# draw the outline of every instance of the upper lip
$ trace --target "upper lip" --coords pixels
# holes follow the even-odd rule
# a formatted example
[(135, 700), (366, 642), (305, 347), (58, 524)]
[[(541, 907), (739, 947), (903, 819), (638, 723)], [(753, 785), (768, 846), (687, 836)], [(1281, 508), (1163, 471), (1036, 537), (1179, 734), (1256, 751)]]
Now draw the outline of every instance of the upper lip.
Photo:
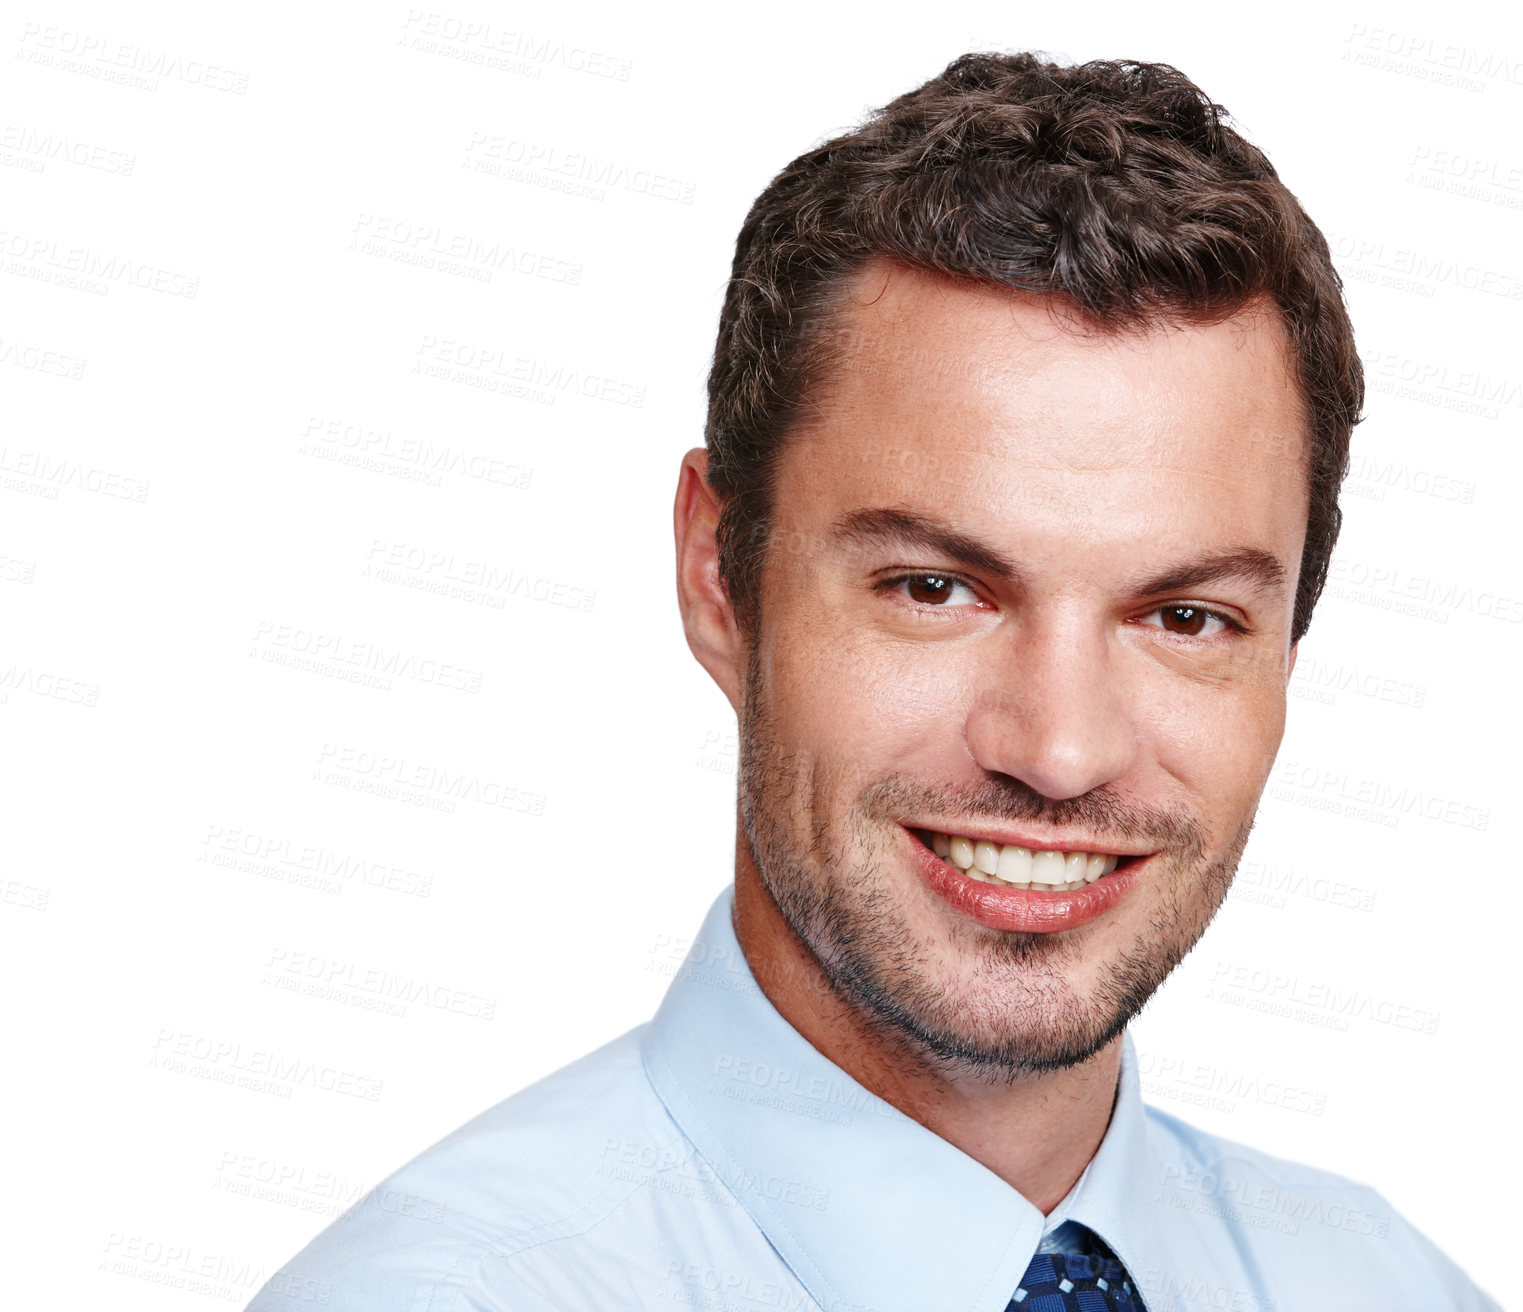
[(966, 826), (959, 822), (906, 822), (906, 828), (969, 838), (974, 842), (987, 841), (999, 846), (1014, 845), (1032, 850), (1077, 851), (1127, 857), (1152, 855), (1151, 850), (1127, 850), (1104, 841), (1081, 837), (1036, 838), (980, 823)]

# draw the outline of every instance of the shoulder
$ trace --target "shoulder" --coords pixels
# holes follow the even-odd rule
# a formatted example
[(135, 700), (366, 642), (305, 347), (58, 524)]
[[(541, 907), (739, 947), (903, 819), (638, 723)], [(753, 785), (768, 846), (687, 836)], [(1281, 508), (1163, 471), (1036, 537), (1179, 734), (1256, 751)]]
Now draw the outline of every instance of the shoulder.
[(1176, 1116), (1145, 1103), (1144, 1108), (1152, 1143), (1164, 1163), (1165, 1184), (1182, 1184), (1213, 1195), (1240, 1191), (1242, 1181), (1256, 1180), (1286, 1188), (1370, 1193), (1369, 1187), (1343, 1175), (1302, 1162), (1278, 1156), (1225, 1137), (1209, 1133)]
[(1161, 1201), (1172, 1208), (1201, 1216), (1231, 1221), (1250, 1229), (1285, 1235), (1295, 1233), (1336, 1242), (1339, 1235), (1383, 1236), (1402, 1222), (1374, 1188), (1343, 1175), (1271, 1153), (1202, 1130), (1174, 1116), (1146, 1106), (1152, 1147), (1160, 1160)]
[[(1280, 1308), (1317, 1304), (1352, 1307), (1405, 1305), (1498, 1312), (1497, 1306), (1433, 1243), (1372, 1186), (1328, 1170), (1278, 1156), (1199, 1129), (1174, 1116), (1147, 1105), (1150, 1139), (1159, 1164), (1158, 1202), (1170, 1213), (1189, 1215), (1192, 1227), (1250, 1256), (1249, 1265), (1273, 1273)], [(1330, 1287), (1361, 1292), (1345, 1304), (1329, 1300)]]
[(665, 1166), (678, 1166), (690, 1148), (649, 1085), (638, 1051), (642, 1025), (482, 1112), (383, 1180), (280, 1269), (250, 1304), (247, 1312), (279, 1312), (318, 1305), (330, 1312), (437, 1312), (475, 1304), (463, 1296), (476, 1283), (483, 1265), (594, 1229)]

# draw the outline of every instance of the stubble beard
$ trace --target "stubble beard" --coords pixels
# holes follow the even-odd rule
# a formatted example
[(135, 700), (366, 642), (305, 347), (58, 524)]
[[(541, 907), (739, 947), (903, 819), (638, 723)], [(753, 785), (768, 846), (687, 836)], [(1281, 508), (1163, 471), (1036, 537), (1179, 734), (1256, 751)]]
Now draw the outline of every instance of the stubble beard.
[[(1077, 798), (1051, 801), (1009, 776), (989, 776), (980, 787), (933, 789), (893, 774), (863, 786), (839, 825), (818, 816), (813, 803), (829, 780), (821, 765), (779, 743), (754, 644), (747, 661), (746, 698), (740, 715), (739, 799), (744, 831), (759, 878), (783, 918), (838, 995), (905, 1059), (949, 1077), (967, 1074), (995, 1084), (1071, 1067), (1092, 1058), (1124, 1030), (1204, 932), (1226, 895), (1252, 827), (1251, 812), (1219, 856), (1207, 858), (1203, 827), (1184, 810), (1142, 811), (1100, 788)], [(897, 834), (894, 817), (918, 812), (1081, 826), (1093, 832), (1159, 849), (1149, 876), (1163, 888), (1162, 901), (1129, 948), (1101, 963), (1095, 983), (1080, 992), (1067, 975), (1085, 961), (1077, 930), (1052, 933), (997, 931), (967, 921), (952, 935), (960, 961), (937, 968), (937, 947), (916, 933), (906, 919), (894, 885), (906, 872), (886, 870), (886, 843)], [(807, 816), (812, 832), (806, 846), (788, 823), (789, 814)]]

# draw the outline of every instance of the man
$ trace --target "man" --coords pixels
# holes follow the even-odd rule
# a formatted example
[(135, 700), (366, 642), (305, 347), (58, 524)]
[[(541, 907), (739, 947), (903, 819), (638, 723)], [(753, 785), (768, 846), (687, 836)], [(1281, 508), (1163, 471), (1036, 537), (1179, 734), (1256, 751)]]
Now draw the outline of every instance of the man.
[(1175, 69), (1131, 63), (1058, 67), (1029, 56), (967, 56), (851, 133), (799, 157), (760, 196), (740, 233), (712, 370), (707, 445), (683, 457), (674, 510), (679, 600), (689, 646), (738, 711), (741, 745), (735, 883), (716, 902), (655, 1019), (494, 1107), (406, 1166), (290, 1262), (251, 1305), (262, 1312), (319, 1300), (343, 1309), (801, 1308), (903, 1310), (1490, 1308), (1496, 1306), (1372, 1189), (1217, 1139), (1143, 1106), (1127, 1024), (1201, 935), (1227, 892), (1283, 731), (1287, 684), (1338, 534), (1337, 493), (1364, 387), (1327, 244), (1267, 163)]

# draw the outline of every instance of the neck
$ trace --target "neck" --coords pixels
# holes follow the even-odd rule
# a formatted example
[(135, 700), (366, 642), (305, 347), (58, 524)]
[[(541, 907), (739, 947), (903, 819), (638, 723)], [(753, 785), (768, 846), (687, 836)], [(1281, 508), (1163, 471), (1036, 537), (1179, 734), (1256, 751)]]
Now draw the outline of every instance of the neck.
[(782, 1016), (820, 1052), (860, 1084), (988, 1168), (1047, 1215), (1067, 1195), (1098, 1148), (1108, 1125), (1117, 1086), (1121, 1041), (1119, 1037), (1086, 1062), (1065, 1070), (1025, 1076), (1013, 1083), (995, 1083), (976, 1073), (951, 1071), (843, 999), (785, 921), (761, 881), (743, 835), (737, 836), (734, 930), (757, 983)]

